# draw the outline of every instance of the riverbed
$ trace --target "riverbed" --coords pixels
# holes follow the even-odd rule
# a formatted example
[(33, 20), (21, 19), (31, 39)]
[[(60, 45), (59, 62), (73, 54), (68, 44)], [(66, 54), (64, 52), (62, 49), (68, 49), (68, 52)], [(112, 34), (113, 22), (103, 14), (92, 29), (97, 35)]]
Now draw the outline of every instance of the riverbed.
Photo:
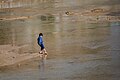
[[(0, 21), (0, 45), (11, 45), (16, 46), (27, 45), (27, 47), (22, 48), (17, 52), (20, 54), (24, 54), (28, 53), (32, 54), (37, 53), (39, 52), (40, 48), (37, 43), (37, 38), (40, 32), (42, 32), (44, 36), (43, 37), (45, 47), (48, 53), (48, 55), (46, 59), (42, 59), (41, 57), (37, 57), (33, 59), (30, 59), (26, 61), (23, 61), (13, 65), (7, 66), (0, 68), (0, 80), (116, 80), (120, 79), (120, 68), (119, 70), (120, 65), (119, 60), (120, 62), (120, 37), (119, 39), (120, 31), (120, 22), (118, 21), (97, 21), (97, 22), (94, 20), (89, 22), (89, 19), (88, 21), (79, 19), (80, 15), (78, 15), (79, 9), (84, 10), (85, 9), (81, 9), (82, 3), (80, 6), (76, 2), (72, 3), (64, 3), (64, 4), (58, 1), (54, 6), (52, 1), (49, 6), (39, 6), (40, 8), (40, 12), (35, 10), (38, 10), (39, 8), (34, 6), (33, 9), (25, 8), (21, 10), (25, 10), (31, 11), (27, 13), (23, 11), (23, 14), (21, 13), (17, 14), (15, 11), (13, 14), (16, 14), (17, 17), (22, 15), (22, 16), (26, 16), (27, 14), (27, 19), (20, 19), (4, 20)], [(92, 9), (93, 4), (97, 4), (97, 2), (94, 2), (89, 5)], [(115, 0), (114, 4), (118, 5), (117, 0)], [(67, 11), (71, 12), (69, 14), (65, 14), (66, 10)], [(109, 5), (103, 4), (108, 7), (108, 6), (112, 5), (114, 5), (109, 3)], [(41, 7), (45, 7), (45, 11), (43, 8), (41, 11)], [(100, 2), (98, 6), (101, 6), (102, 2), (101, 1), (101, 5)], [(84, 4), (89, 4), (86, 2), (84, 2)], [(62, 0), (66, 2), (68, 1), (66, 0)], [(34, 14), (34, 10), (36, 11)], [(63, 4), (63, 6), (60, 5)], [(77, 6), (74, 5), (77, 4)], [(50, 10), (53, 9), (52, 11)]]

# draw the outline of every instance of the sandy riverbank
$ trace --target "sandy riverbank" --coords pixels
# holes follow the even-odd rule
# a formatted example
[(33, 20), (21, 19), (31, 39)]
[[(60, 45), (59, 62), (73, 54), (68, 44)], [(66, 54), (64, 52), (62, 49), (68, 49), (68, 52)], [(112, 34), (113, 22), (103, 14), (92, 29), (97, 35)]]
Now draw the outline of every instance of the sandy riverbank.
[[(37, 57), (40, 55), (37, 53), (24, 53), (20, 54), (19, 51), (21, 48), (26, 47), (24, 46), (19, 46), (21, 47), (9, 45), (1, 45), (0, 48), (0, 67), (5, 66), (7, 66), (15, 64), (19, 62), (33, 58)], [(18, 63), (18, 65), (19, 65), (19, 64)]]
[[(1, 15), (0, 17), (0, 21), (13, 20), (18, 20), (31, 19), (35, 17), (42, 16), (42, 15), (47, 16), (49, 10), (49, 14), (50, 14), (55, 17), (57, 15), (62, 15), (58, 17), (69, 17), (67, 18), (75, 16), (79, 17), (78, 18), (78, 19), (74, 21), (79, 21), (90, 22), (88, 23), (93, 22), (91, 23), (96, 22), (102, 22), (106, 21), (104, 22), (120, 21), (120, 14), (119, 16), (120, 12), (119, 9), (111, 9), (110, 6), (103, 6), (101, 7), (93, 7), (86, 9), (72, 9), (67, 7), (60, 9), (62, 8), (57, 8), (53, 10), (50, 10), (52, 9), (45, 11), (47, 10), (39, 10), (36, 8), (37, 9), (23, 8), (13, 8), (9, 10), (10, 9), (0, 9), (0, 12), (3, 13), (3, 12), (10, 13), (12, 11), (13, 13), (9, 15), (8, 14), (6, 15)], [(116, 5), (116, 7), (120, 7), (119, 5)]]

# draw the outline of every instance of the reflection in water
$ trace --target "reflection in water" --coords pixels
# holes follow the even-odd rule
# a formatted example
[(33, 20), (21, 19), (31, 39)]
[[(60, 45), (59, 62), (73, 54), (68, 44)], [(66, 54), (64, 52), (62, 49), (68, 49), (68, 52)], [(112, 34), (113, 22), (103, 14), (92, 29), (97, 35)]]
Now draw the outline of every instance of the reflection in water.
[(46, 15), (44, 15), (40, 16), (41, 21), (45, 21), (54, 22), (55, 19), (54, 16), (49, 14), (49, 15), (44, 16)]
[(12, 27), (11, 29), (12, 25), (11, 22), (0, 22), (0, 44), (4, 45), (5, 44), (11, 44), (12, 42), (11, 35), (10, 35), (12, 32)]
[(41, 80), (46, 77), (46, 73), (47, 73), (45, 69), (46, 69), (46, 60), (47, 56), (45, 55), (40, 55), (41, 60), (40, 58), (39, 69), (40, 69), (39, 72), (40, 70), (39, 75), (41, 76), (40, 79)]
[(41, 71), (41, 73), (42, 73), (46, 72), (45, 71), (46, 60), (47, 56), (45, 55), (41, 55), (40, 58), (41, 56), (40, 63), (39, 67)]
[(13, 27), (12, 32), (12, 46), (15, 46), (15, 31)]
[(111, 24), (111, 29), (110, 27), (111, 31), (111, 35), (110, 39), (111, 43), (111, 50), (119, 50), (120, 48), (120, 44), (117, 43), (120, 43), (120, 37), (119, 39), (120, 32), (120, 28), (119, 30), (120, 24), (119, 22), (114, 22), (112, 23)]

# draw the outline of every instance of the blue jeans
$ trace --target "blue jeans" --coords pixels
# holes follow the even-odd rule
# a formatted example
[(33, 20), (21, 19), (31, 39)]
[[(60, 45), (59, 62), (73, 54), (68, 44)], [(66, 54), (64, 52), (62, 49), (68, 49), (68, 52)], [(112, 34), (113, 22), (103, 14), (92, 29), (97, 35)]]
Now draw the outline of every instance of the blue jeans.
[(44, 44), (40, 44), (41, 49), (42, 51), (45, 47), (44, 46)]

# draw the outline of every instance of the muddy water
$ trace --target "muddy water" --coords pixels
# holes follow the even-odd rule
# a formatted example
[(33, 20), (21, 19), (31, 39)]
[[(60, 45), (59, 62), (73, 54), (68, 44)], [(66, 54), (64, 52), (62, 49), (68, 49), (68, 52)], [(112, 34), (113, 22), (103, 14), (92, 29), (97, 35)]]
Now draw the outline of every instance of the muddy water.
[[(37, 38), (39, 33), (42, 32), (44, 35), (43, 39), (44, 39), (45, 46), (47, 50), (49, 55), (46, 60), (43, 60), (39, 58), (33, 59), (22, 63), (19, 67), (15, 65), (8, 68), (6, 68), (0, 69), (0, 80), (116, 80), (120, 79), (120, 62), (119, 64), (120, 58), (120, 37), (119, 39), (120, 31), (120, 22), (116, 22), (106, 23), (105, 22), (99, 23), (89, 23), (76, 21), (78, 16), (73, 16), (71, 17), (67, 16), (61, 12), (60, 14), (52, 11), (50, 12), (49, 13), (49, 9), (57, 7), (71, 7), (71, 5), (76, 5), (74, 4), (80, 5), (75, 2), (73, 3), (69, 2), (65, 4), (66, 3), (62, 4), (64, 3), (57, 1), (55, 5), (48, 5), (49, 7), (43, 6), (39, 6), (41, 9), (41, 7), (45, 7), (48, 11), (47, 10), (41, 14), (32, 18), (28, 19), (17, 20), (7, 21), (0, 21), (0, 45), (15, 45), (19, 46), (23, 45), (27, 45), (28, 46), (18, 51), (23, 54), (28, 53), (34, 53), (39, 51), (39, 47), (37, 44)], [(68, 1), (66, 0), (62, 0), (66, 2)], [(65, 11), (63, 10), (63, 8), (59, 10)], [(30, 15), (34, 13), (29, 13)], [(27, 14), (23, 14), (21, 15), (25, 15)], [(34, 9), (38, 9), (38, 6), (37, 8)], [(60, 5), (63, 4), (63, 6)], [(86, 3), (88, 2), (83, 2)]]

